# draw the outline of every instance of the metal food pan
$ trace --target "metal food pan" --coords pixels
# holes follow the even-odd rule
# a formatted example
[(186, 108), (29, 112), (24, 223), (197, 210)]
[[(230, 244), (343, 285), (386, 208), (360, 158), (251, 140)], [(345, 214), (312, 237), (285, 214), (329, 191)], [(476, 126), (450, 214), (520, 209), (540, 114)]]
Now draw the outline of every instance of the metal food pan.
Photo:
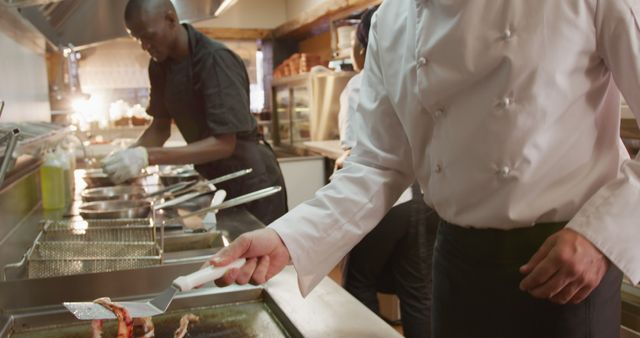
[[(88, 188), (93, 188), (114, 186), (116, 185), (106, 173), (101, 169), (85, 169), (81, 174), (82, 179), (84, 180)], [(140, 184), (144, 181), (141, 180), (151, 174), (146, 171), (124, 183), (129, 184)]]
[(191, 166), (181, 166), (167, 165), (160, 168), (158, 175), (162, 184), (165, 186), (169, 186), (181, 182), (199, 180), (201, 177), (199, 173)]
[(142, 199), (146, 197), (146, 192), (141, 186), (113, 186), (111, 187), (102, 187), (86, 189), (81, 192), (81, 197), (84, 202), (90, 202), (108, 200), (129, 200)]
[[(295, 327), (266, 290), (260, 287), (237, 287), (231, 290), (210, 288), (199, 290), (194, 293), (179, 294), (174, 300), (166, 314), (153, 317), (155, 329), (155, 337), (173, 337), (173, 333), (178, 327), (179, 320), (183, 314), (192, 313), (200, 317), (200, 322), (190, 325), (187, 337), (231, 337), (235, 338), (254, 337), (280, 338), (285, 337), (297, 338), (302, 336), (299, 330)], [(0, 338), (50, 338), (89, 337), (91, 333), (90, 322), (82, 322), (75, 319), (72, 314), (60, 308), (59, 310), (39, 311), (35, 309), (11, 317), (4, 332), (0, 329)], [(105, 321), (103, 337), (114, 337), (116, 332), (116, 320)]]
[(152, 208), (151, 202), (144, 200), (112, 200), (110, 201), (103, 201), (89, 202), (81, 204), (78, 210), (80, 215), (85, 219), (121, 219), (144, 218), (148, 217)]

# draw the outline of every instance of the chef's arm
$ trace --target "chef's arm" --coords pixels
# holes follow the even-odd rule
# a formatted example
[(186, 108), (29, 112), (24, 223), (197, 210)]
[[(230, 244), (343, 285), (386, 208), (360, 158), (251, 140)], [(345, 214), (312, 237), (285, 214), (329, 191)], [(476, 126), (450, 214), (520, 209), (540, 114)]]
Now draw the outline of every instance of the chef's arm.
[(140, 146), (148, 148), (149, 147), (159, 147), (163, 145), (167, 140), (170, 136), (171, 132), (171, 118), (159, 118), (155, 117), (151, 124), (143, 133), (132, 147)]
[[(636, 284), (640, 283), (640, 247), (636, 241), (640, 236), (638, 200), (640, 202), (640, 156), (635, 159), (622, 161), (618, 176), (614, 177), (597, 191), (569, 223), (567, 227), (576, 231), (586, 237), (597, 247)], [(640, 6), (637, 1), (616, 0), (598, 1), (596, 20), (597, 42), (598, 50), (605, 64), (610, 70), (617, 86), (623, 94), (637, 121), (640, 121), (640, 57)], [(615, 124), (611, 129), (618, 129), (619, 104), (615, 84), (610, 83), (610, 90), (614, 93), (611, 97), (616, 99), (611, 103), (605, 103), (613, 107), (601, 116), (596, 117), (596, 127), (601, 124)], [(625, 151), (622, 145), (617, 144), (620, 154)], [(612, 157), (612, 164), (617, 165), (618, 157)], [(616, 143), (606, 146), (615, 147)]]
[(149, 163), (150, 165), (163, 164), (200, 164), (227, 158), (233, 154), (236, 144), (236, 134), (232, 133), (208, 137), (199, 141), (191, 143), (185, 146), (177, 147), (147, 147)]

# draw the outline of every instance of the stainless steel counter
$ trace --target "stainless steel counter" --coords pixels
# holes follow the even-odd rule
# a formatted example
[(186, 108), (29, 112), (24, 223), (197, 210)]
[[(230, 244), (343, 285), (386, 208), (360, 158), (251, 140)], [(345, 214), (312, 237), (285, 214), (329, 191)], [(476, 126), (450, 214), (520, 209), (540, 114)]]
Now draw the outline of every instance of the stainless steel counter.
[(293, 267), (288, 267), (267, 283), (267, 288), (280, 307), (287, 315), (293, 324), (298, 328), (305, 337), (350, 337), (385, 338), (402, 337), (399, 333), (358, 301), (345, 290), (329, 278), (324, 278), (316, 288), (306, 298), (302, 298), (298, 290), (296, 273)]
[[(146, 299), (163, 290), (177, 277), (197, 270), (214, 250), (205, 250), (200, 254), (190, 253), (183, 257), (179, 253), (166, 255), (165, 264), (138, 269), (99, 273), (93, 273), (37, 279), (18, 279), (0, 282), (0, 337), (5, 337), (16, 325), (47, 324), (49, 319), (73, 322), (73, 317), (60, 306), (63, 301), (87, 301), (103, 296), (109, 296), (117, 300)], [(266, 285), (266, 290), (286, 316), (305, 337), (400, 337), (392, 328), (362, 305), (338, 285), (326, 277), (308, 298), (303, 299), (297, 290), (296, 275), (294, 269), (289, 267)], [(26, 206), (18, 224), (5, 228), (0, 237), (0, 261), (15, 262), (29, 247), (40, 229), (39, 221), (44, 218), (56, 219), (64, 216), (65, 212), (44, 212), (38, 205), (37, 194), (26, 194), (34, 201)], [(221, 211), (218, 215), (217, 230), (222, 232), (226, 242), (234, 239), (242, 233), (264, 227), (262, 223), (245, 210), (240, 208)], [(37, 174), (24, 179), (24, 187), (6, 196), (6, 201), (20, 197), (23, 190), (37, 189)], [(195, 292), (233, 292), (237, 287), (198, 290)], [(10, 203), (3, 203), (2, 207), (10, 208)]]
[(328, 158), (335, 160), (342, 155), (343, 151), (340, 145), (340, 140), (327, 140), (325, 141), (314, 141), (304, 142), (305, 147), (311, 151), (318, 153)]
[[(267, 293), (293, 327), (304, 337), (383, 337), (387, 338), (402, 337), (395, 330), (371, 312), (330, 279), (325, 278), (307, 298), (303, 299), (297, 290), (295, 272), (291, 266), (282, 271), (264, 286)], [(83, 287), (72, 287), (62, 278), (50, 284), (48, 290), (40, 290), (41, 294), (46, 294), (55, 305), (16, 310), (10, 310), (0, 313), (0, 337), (8, 337), (12, 329), (23, 330), (31, 325), (66, 325), (78, 322), (59, 304), (63, 301), (95, 299), (99, 296), (114, 295), (105, 291), (106, 281), (86, 280)], [(170, 311), (179, 305), (180, 301), (197, 296), (214, 304), (223, 294), (228, 294), (226, 302), (230, 302), (242, 291), (259, 290), (261, 287), (243, 286), (232, 286), (224, 289), (211, 287), (180, 294), (169, 309)], [(128, 282), (112, 283), (111, 288), (125, 288), (130, 283), (134, 289), (139, 285), (148, 283), (151, 288), (166, 288), (166, 280), (155, 272), (137, 270), (125, 276), (128, 278), (121, 280)], [(174, 267), (168, 272), (161, 275), (171, 275), (194, 268), (198, 265), (193, 264), (190, 266)], [(130, 299), (143, 299), (151, 295), (126, 298)], [(0, 301), (7, 295), (0, 292)], [(16, 293), (21, 291), (22, 287), (17, 286)]]

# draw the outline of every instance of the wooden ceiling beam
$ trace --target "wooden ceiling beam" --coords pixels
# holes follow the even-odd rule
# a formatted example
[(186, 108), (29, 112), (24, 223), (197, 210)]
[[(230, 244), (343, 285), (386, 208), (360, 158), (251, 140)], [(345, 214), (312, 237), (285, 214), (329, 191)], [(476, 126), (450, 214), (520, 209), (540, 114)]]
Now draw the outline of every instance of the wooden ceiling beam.
[(211, 38), (219, 40), (259, 40), (267, 38), (271, 36), (272, 30), (270, 29), (257, 29), (235, 28), (222, 28), (200, 27), (196, 27), (196, 29)]
[(363, 10), (367, 8), (381, 3), (383, 0), (327, 0), (310, 9), (299, 14), (299, 15), (274, 29), (273, 34), (274, 38), (302, 38), (309, 35), (320, 27), (328, 28), (329, 21), (339, 18), (346, 17), (353, 13)]

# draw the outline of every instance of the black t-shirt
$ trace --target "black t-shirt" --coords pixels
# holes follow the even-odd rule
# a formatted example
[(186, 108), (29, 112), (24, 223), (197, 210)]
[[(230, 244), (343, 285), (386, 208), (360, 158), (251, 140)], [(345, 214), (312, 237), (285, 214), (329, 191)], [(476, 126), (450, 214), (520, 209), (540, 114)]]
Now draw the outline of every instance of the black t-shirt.
[(184, 23), (189, 38), (190, 56), (179, 62), (169, 60), (159, 63), (152, 60), (149, 66), (149, 76), (151, 85), (150, 102), (147, 111), (152, 117), (173, 119), (186, 141), (190, 143), (212, 136), (235, 133), (238, 141), (235, 151), (231, 158), (196, 166), (199, 172), (209, 178), (250, 167), (259, 173), (264, 171), (256, 161), (260, 156), (255, 149), (247, 149), (258, 145), (255, 119), (250, 112), (249, 99), (249, 79), (243, 61), (235, 53), (219, 42), (210, 39), (189, 25)]

